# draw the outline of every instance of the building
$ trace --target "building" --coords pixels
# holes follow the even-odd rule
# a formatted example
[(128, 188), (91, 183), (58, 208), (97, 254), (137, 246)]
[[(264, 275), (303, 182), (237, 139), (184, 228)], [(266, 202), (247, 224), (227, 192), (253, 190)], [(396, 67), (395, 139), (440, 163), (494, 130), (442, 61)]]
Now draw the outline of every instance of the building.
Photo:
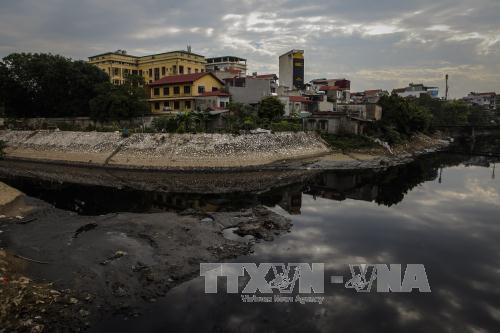
[(359, 135), (364, 133), (368, 124), (380, 120), (382, 116), (382, 109), (379, 105), (372, 104), (366, 105), (344, 105), (334, 112), (320, 112), (322, 111), (313, 112), (303, 120), (304, 129), (318, 131), (326, 133), (335, 134), (347, 133)]
[(122, 84), (128, 74), (135, 74), (144, 77), (145, 83), (151, 83), (160, 79), (166, 76), (197, 73), (203, 73), (206, 69), (206, 61), (204, 56), (193, 53), (189, 51), (176, 51), (150, 55), (140, 57), (127, 54), (127, 51), (119, 50), (115, 52), (109, 52), (89, 57), (89, 63), (97, 66), (109, 75), (112, 83), (117, 84)]
[(291, 90), (300, 90), (304, 89), (305, 82), (304, 71), (304, 50), (292, 50), (284, 54), (279, 57), (279, 76), (280, 80), (279, 85), (285, 87)]
[(206, 93), (220, 91), (224, 88), (224, 82), (218, 79), (214, 74), (205, 72), (206, 73), (199, 73), (167, 76), (148, 85), (150, 96), (149, 100), (152, 112), (157, 113), (173, 111), (193, 111), (196, 99), (201, 96), (203, 98)]
[(488, 110), (492, 111), (498, 109), (497, 101), (498, 97), (495, 92), (479, 93), (472, 92), (462, 99), (469, 105), (480, 107), (484, 110)]
[(237, 71), (242, 75), (246, 75), (247, 69), (247, 60), (245, 59), (233, 56), (225, 56), (221, 57), (206, 58), (207, 65), (206, 63), (206, 71), (216, 72), (221, 71), (221, 72), (232, 71), (232, 72)]
[(224, 110), (228, 108), (230, 101), (230, 94), (220, 90), (218, 91), (207, 91), (199, 96), (195, 100), (195, 110), (200, 111), (205, 111), (210, 110), (215, 111), (220, 110)]
[(428, 95), (433, 98), (438, 98), (439, 96), (439, 88), (437, 87), (430, 87), (426, 86), (423, 84), (416, 84), (410, 83), (408, 87), (395, 89), (394, 88), (393, 93), (395, 93), (401, 97), (413, 97), (418, 98), (423, 95)]
[(310, 108), (310, 105), (315, 103), (308, 98), (303, 96), (280, 96), (279, 99), (284, 106), (285, 111), (284, 116), (289, 117), (293, 115), (301, 116), (299, 115), (304, 112), (308, 112)]
[(273, 90), (275, 90), (275, 81), (271, 78), (245, 77), (234, 77), (223, 80), (225, 81), (226, 90), (231, 94), (233, 102), (248, 104), (258, 104), (264, 97), (273, 96)]

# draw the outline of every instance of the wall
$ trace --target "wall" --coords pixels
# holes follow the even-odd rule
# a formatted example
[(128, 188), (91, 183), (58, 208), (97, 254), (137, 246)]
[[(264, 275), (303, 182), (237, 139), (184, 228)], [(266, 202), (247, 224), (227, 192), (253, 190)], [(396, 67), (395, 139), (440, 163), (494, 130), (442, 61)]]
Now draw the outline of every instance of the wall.
[(247, 104), (255, 104), (260, 102), (263, 98), (267, 96), (271, 96), (271, 81), (266, 79), (260, 79), (247, 77), (245, 87), (240, 87), (226, 86), (229, 92), (232, 96), (232, 101), (235, 102)]

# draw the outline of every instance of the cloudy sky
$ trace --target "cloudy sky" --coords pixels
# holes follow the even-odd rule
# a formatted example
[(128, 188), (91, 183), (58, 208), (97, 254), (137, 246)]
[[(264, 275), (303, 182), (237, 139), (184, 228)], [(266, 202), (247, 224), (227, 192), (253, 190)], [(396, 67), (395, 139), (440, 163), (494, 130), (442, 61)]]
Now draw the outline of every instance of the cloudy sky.
[(0, 57), (16, 52), (49, 52), (62, 54), (79, 60), (98, 53), (125, 48), (130, 54), (141, 55), (185, 48), (190, 43), (194, 52), (208, 56), (235, 55), (249, 59), (249, 72), (278, 72), (278, 56), (293, 48), (304, 49), (306, 58), (306, 80), (320, 77), (335, 78), (346, 77), (352, 80), (353, 90), (381, 88), (390, 89), (416, 82), (444, 87), (444, 74), (450, 74), (451, 97), (460, 97), (470, 91), (500, 91), (500, 0), (321, 0), (317, 1), (269, 0), (171, 1), (166, 0), (0, 0)]

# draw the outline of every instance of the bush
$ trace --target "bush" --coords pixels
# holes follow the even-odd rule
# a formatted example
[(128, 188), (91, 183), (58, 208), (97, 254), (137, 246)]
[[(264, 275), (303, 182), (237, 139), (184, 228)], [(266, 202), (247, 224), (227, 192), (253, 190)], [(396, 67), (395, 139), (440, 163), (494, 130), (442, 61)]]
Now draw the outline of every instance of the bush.
[(161, 117), (157, 117), (153, 120), (152, 125), (152, 126), (156, 131), (160, 132), (164, 132), (173, 133), (177, 131), (178, 125), (176, 120), (172, 117), (167, 116), (163, 116)]
[(342, 135), (337, 135), (324, 133), (320, 136), (333, 148), (342, 150), (344, 152), (359, 149), (367, 149), (376, 148), (380, 146), (374, 142), (367, 137), (358, 135), (348, 135), (350, 134)]
[(302, 127), (299, 123), (295, 122), (291, 122), (286, 120), (281, 120), (283, 121), (271, 123), (270, 127), (272, 131), (277, 132), (296, 132), (301, 131)]

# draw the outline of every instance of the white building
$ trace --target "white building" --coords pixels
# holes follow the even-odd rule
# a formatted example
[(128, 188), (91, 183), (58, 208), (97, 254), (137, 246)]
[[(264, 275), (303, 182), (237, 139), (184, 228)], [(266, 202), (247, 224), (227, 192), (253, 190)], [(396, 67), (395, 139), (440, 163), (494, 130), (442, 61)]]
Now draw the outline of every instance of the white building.
[(207, 58), (206, 70), (213, 72), (231, 72), (235, 73), (236, 71), (240, 73), (240, 75), (246, 75), (247, 69), (247, 60), (245, 59), (233, 56), (225, 56), (219, 57)]
[(418, 98), (422, 95), (428, 95), (432, 97), (433, 98), (438, 98), (439, 96), (439, 88), (437, 87), (429, 87), (422, 84), (416, 84), (410, 83), (408, 87), (396, 89), (394, 89), (394, 92), (401, 97), (413, 97)]

